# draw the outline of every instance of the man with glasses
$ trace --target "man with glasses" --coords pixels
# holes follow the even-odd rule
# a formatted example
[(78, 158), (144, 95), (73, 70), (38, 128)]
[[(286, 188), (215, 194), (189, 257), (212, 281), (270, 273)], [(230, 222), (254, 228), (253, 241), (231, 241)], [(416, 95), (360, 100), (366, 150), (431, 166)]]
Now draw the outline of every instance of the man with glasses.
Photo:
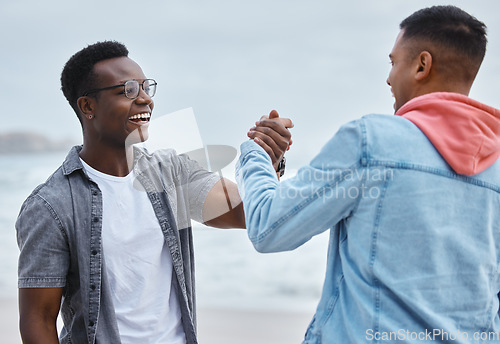
[[(24, 343), (131, 343), (167, 343), (172, 344), (197, 343), (195, 325), (196, 317), (191, 219), (221, 228), (245, 228), (243, 209), (235, 184), (226, 180), (224, 184), (218, 176), (203, 169), (194, 161), (171, 150), (148, 152), (132, 145), (147, 140), (157, 82), (145, 76), (139, 65), (128, 57), (128, 50), (120, 43), (107, 41), (91, 45), (73, 55), (64, 67), (61, 78), (62, 91), (80, 120), (83, 132), (83, 145), (73, 148), (60, 168), (30, 195), (23, 205), (16, 224), (18, 243), (20, 248), (19, 279), (20, 330)], [(290, 143), (290, 135), (285, 126), (290, 126), (289, 119), (262, 120), (269, 131), (261, 135), (263, 147), (274, 154), (276, 166)], [(59, 340), (55, 322), (60, 310), (64, 324)]]

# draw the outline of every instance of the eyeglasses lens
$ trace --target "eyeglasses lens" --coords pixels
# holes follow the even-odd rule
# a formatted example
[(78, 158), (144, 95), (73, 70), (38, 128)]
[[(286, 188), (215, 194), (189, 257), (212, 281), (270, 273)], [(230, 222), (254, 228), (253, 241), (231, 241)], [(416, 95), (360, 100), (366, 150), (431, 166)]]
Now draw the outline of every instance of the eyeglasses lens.
[(143, 88), (146, 93), (147, 94), (151, 97), (153, 97), (155, 95), (156, 91), (156, 83), (155, 81), (151, 79), (148, 79), (143, 82)]
[(126, 97), (130, 99), (134, 99), (138, 97), (139, 93), (139, 85), (138, 81), (134, 80), (130, 80), (126, 82), (124, 87), (125, 95)]
[(140, 89), (140, 85), (142, 84), (142, 86), (145, 92), (149, 97), (153, 97), (155, 95), (156, 89), (156, 83), (153, 79), (148, 79), (143, 81), (143, 83), (140, 84), (137, 80), (130, 80), (125, 83), (125, 96), (130, 99), (134, 99), (138, 97), (139, 95)]

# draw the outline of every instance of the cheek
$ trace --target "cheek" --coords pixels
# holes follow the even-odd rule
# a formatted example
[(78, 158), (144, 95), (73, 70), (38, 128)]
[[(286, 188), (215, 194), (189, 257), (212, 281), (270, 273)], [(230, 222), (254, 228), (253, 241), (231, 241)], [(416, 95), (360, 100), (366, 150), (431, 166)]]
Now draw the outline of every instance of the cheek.
[(394, 83), (396, 82), (396, 74), (397, 70), (395, 66), (392, 66), (389, 72), (387, 82), (392, 86), (390, 87), (394, 87)]
[(109, 105), (106, 109), (108, 115), (110, 119), (121, 119), (129, 114), (131, 109), (131, 103), (127, 102), (128, 101), (125, 101), (121, 102), (115, 102)]

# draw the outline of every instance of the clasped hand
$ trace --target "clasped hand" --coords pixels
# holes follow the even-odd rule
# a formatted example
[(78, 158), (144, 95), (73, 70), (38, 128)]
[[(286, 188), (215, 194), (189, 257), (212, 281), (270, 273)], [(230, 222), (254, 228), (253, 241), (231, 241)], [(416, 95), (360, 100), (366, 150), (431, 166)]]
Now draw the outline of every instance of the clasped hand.
[(276, 110), (272, 110), (268, 116), (262, 116), (259, 121), (257, 121), (255, 126), (251, 128), (247, 134), (249, 138), (254, 140), (258, 144), (267, 152), (271, 159), (275, 169), (277, 169), (279, 163), (282, 159), (285, 153), (290, 147), (292, 143), (290, 129), (294, 126), (293, 122), (288, 118), (280, 118), (278, 113)]

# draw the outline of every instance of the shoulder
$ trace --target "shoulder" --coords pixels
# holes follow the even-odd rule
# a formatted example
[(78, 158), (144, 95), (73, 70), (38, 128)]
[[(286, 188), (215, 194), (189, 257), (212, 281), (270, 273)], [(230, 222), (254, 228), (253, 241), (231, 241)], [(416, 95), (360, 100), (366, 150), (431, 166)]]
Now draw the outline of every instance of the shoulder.
[(27, 198), (22, 205), (20, 210), (19, 217), (28, 216), (40, 216), (46, 212), (50, 218), (67, 217), (71, 217), (72, 195), (77, 195), (77, 197), (84, 198), (83, 192), (87, 189), (89, 183), (82, 170), (82, 165), (79, 159), (78, 152), (81, 147), (73, 147), (62, 164), (47, 178), (45, 182), (37, 186)]
[(350, 137), (350, 140), (356, 140), (361, 141), (366, 140), (367, 135), (378, 135), (387, 136), (388, 134), (395, 135), (399, 133), (405, 135), (407, 131), (418, 129), (414, 124), (402, 117), (393, 115), (374, 114), (370, 114), (346, 123), (341, 126), (334, 137), (337, 136), (341, 136), (345, 139)]
[(392, 149), (397, 149), (402, 146), (405, 146), (402, 141), (414, 136), (422, 140), (422, 134), (414, 124), (407, 120), (399, 116), (375, 114), (370, 114), (355, 120), (348, 122), (341, 126), (334, 136), (324, 145), (320, 153), (311, 163), (325, 165), (335, 164), (347, 167), (351, 164), (366, 164), (369, 159), (380, 152), (388, 152)]
[(136, 158), (139, 162), (142, 160), (149, 164), (153, 164), (157, 163), (178, 165), (180, 166), (189, 164), (192, 160), (189, 155), (185, 153), (179, 155), (176, 150), (168, 148), (164, 149), (158, 149), (151, 152), (144, 148), (136, 148)]
[(72, 219), (72, 212), (71, 189), (68, 181), (61, 168), (59, 168), (48, 178), (46, 182), (36, 187), (23, 203), (20, 209), (15, 225), (19, 244), (28, 240), (28, 238), (40, 236), (38, 242), (45, 242), (42, 237), (49, 236), (54, 239), (52, 233), (60, 233), (65, 239), (67, 236), (65, 230), (68, 220)]
[(441, 159), (439, 154), (427, 137), (415, 124), (403, 117), (394, 115), (366, 115), (361, 120), (364, 127), (367, 158), (373, 161), (382, 161), (399, 163), (402, 162), (410, 162), (415, 164), (426, 163), (433, 161), (439, 162)]
[(79, 157), (79, 151), (81, 150), (81, 146), (75, 146), (70, 151), (61, 165), (47, 178), (45, 182), (36, 187), (28, 198), (29, 200), (42, 199), (56, 203), (59, 201), (64, 201), (65, 196), (71, 193), (78, 193), (82, 190), (73, 190), (78, 184), (73, 183), (70, 187), (70, 180), (86, 181), (86, 178), (83, 172), (83, 166)]
[[(37, 186), (26, 199), (23, 204), (20, 211), (20, 217), (23, 213), (28, 212), (29, 216), (33, 216), (32, 212), (35, 208), (39, 211), (46, 210), (54, 212), (53, 208), (57, 208), (57, 203), (65, 204), (64, 200), (66, 195), (70, 193), (69, 182), (63, 172), (62, 167), (59, 167), (45, 182)], [(32, 211), (28, 211), (29, 208)]]
[[(184, 183), (187, 180), (194, 178), (198, 179), (202, 176), (212, 173), (207, 170), (206, 166), (204, 166), (197, 161), (192, 158), (187, 154), (178, 154), (174, 149), (161, 149), (150, 152), (142, 148), (138, 150), (136, 165), (138, 173), (146, 172), (153, 169), (166, 178), (166, 180), (176, 181)], [(207, 160), (203, 160), (202, 164)]]
[(419, 132), (418, 128), (411, 122), (403, 117), (394, 115), (370, 114), (363, 117), (359, 120), (366, 129), (368, 131), (375, 133), (391, 133), (392, 136), (396, 136), (400, 134), (406, 135), (408, 133), (415, 132), (415, 133)]
[(60, 167), (50, 175), (45, 182), (37, 186), (28, 197), (27, 200), (32, 201), (32, 202), (38, 199), (50, 199), (54, 198), (64, 190), (68, 189), (67, 176), (64, 175), (62, 167)]
[(418, 128), (410, 121), (400, 116), (392, 115), (377, 115), (373, 114), (362, 117), (360, 121), (363, 127), (364, 135), (366, 135), (367, 144), (369, 144), (372, 149), (379, 146), (388, 146), (398, 144), (402, 141), (407, 141), (411, 139), (421, 140), (426, 138)]
[(141, 147), (135, 147), (134, 150), (135, 161), (134, 165), (138, 172), (144, 172), (151, 169), (160, 169), (164, 172), (167, 170), (175, 174), (177, 173), (181, 164), (179, 156), (175, 150), (171, 149), (162, 149), (151, 151)]
[(147, 150), (149, 149), (142, 147), (138, 146), (134, 148), (135, 160), (144, 159), (149, 161), (156, 160), (165, 160), (176, 159), (178, 156), (177, 152), (173, 149), (167, 148), (163, 149), (159, 149), (152, 151)]

